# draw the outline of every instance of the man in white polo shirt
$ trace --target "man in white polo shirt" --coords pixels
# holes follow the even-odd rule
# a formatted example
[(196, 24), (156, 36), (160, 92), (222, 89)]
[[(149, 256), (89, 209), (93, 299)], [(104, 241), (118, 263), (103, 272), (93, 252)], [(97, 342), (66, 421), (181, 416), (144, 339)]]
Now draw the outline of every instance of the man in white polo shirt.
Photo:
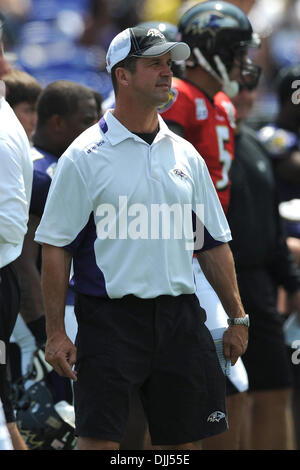
[[(191, 51), (185, 43), (168, 42), (159, 30), (134, 27), (124, 31), (114, 38), (107, 53), (107, 69), (111, 74), (116, 97), (116, 110), (106, 112), (100, 122), (79, 136), (60, 159), (52, 182), (43, 217), (36, 233), (36, 241), (43, 243), (43, 286), (47, 323), (46, 358), (60, 374), (70, 377), (74, 380), (76, 423), (79, 449), (118, 449), (126, 427), (130, 396), (134, 387), (139, 387), (148, 422), (153, 446), (175, 449), (195, 449), (200, 439), (226, 430), (225, 383), (211, 336), (205, 325), (205, 313), (195, 296), (192, 262), (193, 250), (197, 250), (201, 266), (219, 295), (230, 318), (245, 316), (238, 292), (231, 253), (227, 243), (231, 238), (228, 225), (204, 162), (191, 144), (170, 131), (157, 112), (157, 107), (167, 101), (172, 77), (171, 60), (185, 60)], [(75, 347), (66, 335), (64, 325), (64, 301), (72, 255), (73, 259), (78, 331)], [(224, 336), (224, 353), (234, 363), (246, 349), (248, 332), (244, 325), (231, 325)], [(75, 372), (71, 368), (76, 361)]]
[[(19, 288), (17, 276), (13, 263), (21, 254), (24, 237), (27, 230), (27, 224), (33, 173), (29, 142), (24, 130), (5, 98), (5, 87), (4, 82), (0, 80), (0, 347), (6, 351), (0, 350), (0, 398), (2, 402), (8, 428), (12, 438), (14, 449), (25, 449), (26, 447), (17, 429), (14, 412), (10, 396), (10, 383), (8, 379), (7, 347), (19, 310)], [(2, 23), (0, 29), (0, 61), (4, 60), (2, 37)], [(1, 360), (5, 354), (5, 360)]]
[(3, 405), (0, 399), (0, 451), (5, 450), (13, 450), (13, 448), (10, 436), (8, 432), (7, 426), (3, 409)]

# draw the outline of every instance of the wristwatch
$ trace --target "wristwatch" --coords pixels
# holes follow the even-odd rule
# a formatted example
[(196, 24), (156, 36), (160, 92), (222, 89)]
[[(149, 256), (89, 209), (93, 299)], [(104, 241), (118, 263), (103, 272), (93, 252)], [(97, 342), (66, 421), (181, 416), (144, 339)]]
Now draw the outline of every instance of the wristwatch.
[(243, 316), (245, 317), (229, 318), (228, 317), (227, 322), (229, 326), (234, 325), (243, 325), (247, 327), (251, 326), (250, 325), (249, 316), (247, 315)]

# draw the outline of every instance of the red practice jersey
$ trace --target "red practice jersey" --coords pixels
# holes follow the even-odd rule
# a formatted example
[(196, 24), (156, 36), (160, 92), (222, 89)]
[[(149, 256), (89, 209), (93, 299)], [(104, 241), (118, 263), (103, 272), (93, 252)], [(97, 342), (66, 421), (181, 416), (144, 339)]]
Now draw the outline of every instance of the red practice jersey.
[(184, 138), (193, 144), (206, 163), (220, 200), (224, 211), (228, 209), (230, 193), (230, 170), (234, 154), (234, 114), (229, 119), (229, 107), (232, 106), (231, 113), (234, 108), (228, 97), (223, 93), (218, 93), (215, 98), (215, 103), (202, 91), (194, 85), (184, 80), (173, 78), (169, 102), (159, 110), (164, 120), (176, 123), (184, 129)]

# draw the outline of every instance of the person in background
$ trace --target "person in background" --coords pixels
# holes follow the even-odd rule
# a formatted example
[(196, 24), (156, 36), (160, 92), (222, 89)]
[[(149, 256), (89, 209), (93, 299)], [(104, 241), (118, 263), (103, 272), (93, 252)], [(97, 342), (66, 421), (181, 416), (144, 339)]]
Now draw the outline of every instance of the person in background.
[(6, 86), (6, 99), (14, 111), (22, 125), (29, 139), (31, 139), (35, 129), (37, 118), (37, 104), (38, 98), (42, 90), (42, 86), (38, 83), (36, 79), (22, 70), (13, 69), (9, 72), (1, 77)]
[[(2, 76), (6, 89), (6, 100), (11, 106), (30, 140), (35, 129), (37, 117), (37, 101), (42, 88), (35, 78), (23, 71), (12, 68)], [(12, 363), (12, 379), (16, 380), (26, 373), (36, 346), (31, 333), (28, 329), (21, 315), (18, 315), (12, 336), (10, 339), (10, 344), (11, 354), (13, 358)], [(14, 333), (18, 339), (16, 347)]]
[(284, 339), (281, 317), (277, 309), (277, 287), (280, 283), (290, 292), (300, 313), (300, 276), (287, 245), (278, 210), (278, 195), (271, 162), (266, 149), (261, 143), (255, 132), (245, 125), (245, 121), (253, 105), (256, 91), (241, 86), (239, 94), (232, 99), (237, 111), (237, 123), (235, 135), (235, 156), (232, 167), (231, 178), (232, 182), (230, 203), (227, 215), (233, 236), (231, 246), (234, 256), (238, 279), (238, 283), (243, 303), (249, 315), (251, 328), (247, 350), (243, 357), (249, 380), (249, 418), (244, 417), (245, 423), (250, 423), (246, 448), (255, 450), (263, 449), (268, 450), (295, 449), (295, 440), (294, 425), (291, 407), (291, 359), (288, 355)]
[[(279, 203), (287, 203), (295, 199), (300, 199), (300, 92), (299, 88), (300, 78), (300, 65), (298, 64), (282, 68), (276, 78), (276, 89), (279, 106), (278, 112), (275, 122), (261, 128), (258, 135), (261, 141), (266, 147), (272, 162), (279, 194)], [(292, 252), (299, 267), (300, 267), (300, 217), (298, 213), (294, 213), (289, 217), (285, 217), (284, 224), (287, 235), (287, 242)], [(283, 291), (280, 291), (280, 296), (279, 301), (282, 312), (288, 314), (293, 311), (293, 304)]]
[[(42, 92), (39, 98), (37, 109), (38, 116), (36, 130), (33, 136), (32, 158), (34, 167), (32, 193), (28, 226), (28, 232), (25, 237), (23, 249), (17, 265), (21, 283), (21, 314), (27, 327), (35, 338), (36, 346), (44, 348), (46, 337), (44, 307), (41, 289), (40, 260), (40, 247), (34, 240), (34, 233), (42, 215), (46, 201), (48, 192), (57, 163), (61, 155), (79, 134), (98, 120), (100, 103), (93, 90), (73, 82), (62, 80), (49, 84)], [(70, 289), (67, 296), (66, 316), (68, 334), (75, 340), (77, 326), (73, 310), (73, 295)], [(16, 342), (24, 336), (25, 326), (18, 323), (18, 329), (14, 331), (14, 338)], [(28, 369), (30, 362), (22, 368)]]
[[(173, 78), (169, 102), (160, 109), (160, 113), (173, 131), (190, 141), (205, 160), (225, 213), (229, 205), (230, 193), (230, 169), (234, 154), (234, 107), (223, 90), (231, 96), (238, 91), (238, 79), (242, 76), (245, 81), (253, 68), (256, 72), (254, 79), (258, 79), (256, 70), (247, 57), (247, 49), (254, 43), (252, 27), (245, 13), (238, 8), (226, 2), (217, 2), (212, 1), (197, 4), (184, 13), (179, 22), (178, 30), (181, 37), (191, 48), (191, 54), (186, 63), (184, 79)], [(243, 419), (242, 412), (245, 400), (245, 393), (248, 387), (247, 373), (240, 359), (235, 367), (231, 368), (231, 373), (227, 380), (227, 405), (229, 417), (229, 431), (204, 441), (203, 448), (229, 449), (239, 449)], [(194, 257), (193, 264), (198, 298), (202, 307), (206, 310), (207, 318), (206, 324), (211, 331), (227, 327), (227, 316), (218, 297), (207, 281), (200, 267), (196, 257)]]
[(2, 403), (0, 398), (0, 451), (5, 450), (13, 450), (13, 448), (10, 436), (8, 430), (6, 422)]
[[(260, 129), (258, 133), (259, 138), (266, 148), (273, 167), (278, 193), (279, 208), (287, 238), (287, 244), (293, 255), (299, 270), (300, 268), (300, 92), (299, 88), (300, 78), (300, 64), (295, 64), (281, 69), (276, 77), (276, 94), (279, 106), (275, 121)], [(289, 354), (292, 358), (294, 353), (293, 340), (298, 338), (296, 332), (300, 327), (300, 316), (294, 296), (281, 284), (278, 289), (278, 308), (287, 320), (284, 324), (284, 328)], [(295, 417), (296, 436), (298, 448), (300, 447), (300, 370), (298, 362), (292, 363), (293, 379), (293, 409)]]
[[(8, 353), (8, 344), (19, 310), (20, 295), (18, 278), (14, 263), (21, 253), (24, 237), (27, 231), (27, 227), (33, 172), (29, 142), (25, 132), (10, 106), (5, 99), (5, 83), (0, 81), (0, 153), (1, 157), (0, 174), (0, 340)], [(17, 428), (13, 404), (11, 398), (11, 386), (9, 378), (9, 356), (7, 353), (5, 363), (0, 365), (0, 398), (2, 402), (8, 428), (14, 449), (26, 450), (26, 446)], [(4, 57), (2, 37), (2, 23), (0, 29), (0, 62), (4, 62)]]

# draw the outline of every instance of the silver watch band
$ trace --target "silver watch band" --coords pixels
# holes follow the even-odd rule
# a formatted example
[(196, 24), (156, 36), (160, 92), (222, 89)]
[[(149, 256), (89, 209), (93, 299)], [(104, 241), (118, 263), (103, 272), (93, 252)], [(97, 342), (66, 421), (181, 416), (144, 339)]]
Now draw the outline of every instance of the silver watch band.
[(227, 320), (228, 325), (242, 325), (248, 327), (250, 326), (249, 317), (248, 315), (243, 316), (245, 317), (229, 318)]

